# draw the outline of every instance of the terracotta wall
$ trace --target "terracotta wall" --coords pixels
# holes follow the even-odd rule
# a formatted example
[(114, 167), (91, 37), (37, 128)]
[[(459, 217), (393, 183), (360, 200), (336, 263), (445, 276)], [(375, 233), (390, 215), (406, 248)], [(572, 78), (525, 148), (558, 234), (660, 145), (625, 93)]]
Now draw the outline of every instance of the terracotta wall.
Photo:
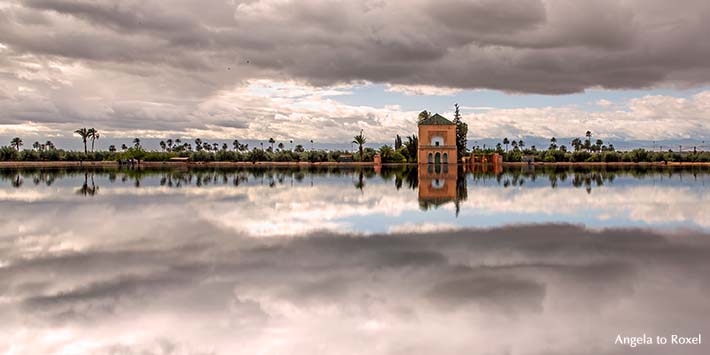
[[(447, 152), (449, 158), (447, 163), (456, 164), (456, 126), (452, 125), (420, 125), (418, 134), (419, 138), (418, 160), (420, 164), (426, 164), (428, 161), (428, 155), (430, 152), (434, 155), (437, 151), (442, 155)], [(430, 146), (433, 136), (439, 136), (444, 138), (444, 144), (436, 147)]]

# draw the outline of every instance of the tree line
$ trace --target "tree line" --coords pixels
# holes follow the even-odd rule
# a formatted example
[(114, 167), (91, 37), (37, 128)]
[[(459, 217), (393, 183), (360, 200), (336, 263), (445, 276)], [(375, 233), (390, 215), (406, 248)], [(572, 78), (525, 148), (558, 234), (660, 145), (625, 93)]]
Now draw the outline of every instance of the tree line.
[[(0, 147), (0, 160), (11, 161), (94, 161), (135, 159), (147, 161), (166, 161), (176, 157), (187, 158), (192, 161), (277, 162), (336, 162), (347, 161), (372, 162), (378, 153), (384, 163), (417, 163), (418, 135), (405, 136), (395, 135), (393, 145), (383, 145), (379, 148), (365, 147), (368, 140), (363, 130), (353, 137), (352, 144), (358, 146), (356, 151), (314, 149), (314, 140), (309, 140), (310, 146), (306, 147), (291, 140), (287, 142), (277, 142), (273, 137), (252, 147), (235, 139), (232, 144), (211, 142), (198, 138), (190, 141), (179, 138), (161, 140), (158, 145), (161, 151), (145, 150), (140, 138), (134, 138), (130, 144), (123, 144), (119, 147), (110, 144), (107, 151), (95, 151), (95, 143), (102, 136), (96, 128), (81, 128), (72, 132), (80, 138), (83, 145), (83, 152), (58, 149), (54, 143), (48, 140), (44, 143), (34, 142), (31, 149), (21, 149), (25, 142), (19, 137), (14, 137), (8, 146)], [(669, 150), (656, 152), (642, 149), (620, 152), (614, 146), (594, 137), (591, 131), (585, 131), (584, 138), (573, 138), (568, 145), (562, 144), (554, 137), (550, 138), (550, 146), (539, 150), (535, 145), (527, 146), (523, 140), (510, 140), (507, 136), (494, 147), (475, 146), (468, 150), (467, 141), (468, 125), (462, 121), (459, 105), (455, 103), (453, 121), (456, 126), (456, 143), (458, 160), (471, 153), (480, 154), (500, 153), (506, 162), (518, 162), (528, 160), (548, 162), (710, 162), (710, 152), (699, 152), (695, 149), (685, 152)], [(419, 115), (420, 120), (430, 117), (429, 111), (422, 111)]]

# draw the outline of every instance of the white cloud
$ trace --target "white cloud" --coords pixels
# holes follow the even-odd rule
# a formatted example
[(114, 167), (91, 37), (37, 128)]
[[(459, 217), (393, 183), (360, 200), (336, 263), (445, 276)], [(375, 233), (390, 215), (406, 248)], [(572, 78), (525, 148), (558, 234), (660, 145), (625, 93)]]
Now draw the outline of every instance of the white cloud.
[(646, 96), (633, 99), (617, 109), (598, 112), (585, 111), (576, 107), (560, 107), (496, 109), (474, 114), (465, 114), (464, 119), (469, 125), (469, 135), (484, 138), (511, 136), (570, 137), (581, 136), (587, 130), (591, 130), (596, 137), (624, 140), (653, 140), (706, 137), (710, 135), (710, 91), (704, 91), (686, 99), (669, 96)]
[(613, 102), (610, 101), (605, 99), (601, 99), (597, 101), (596, 104), (597, 105), (601, 107), (607, 108), (613, 105)]
[(458, 93), (462, 91), (461, 89), (449, 88), (445, 87), (422, 85), (396, 85), (388, 84), (386, 87), (386, 91), (390, 92), (394, 92), (401, 93), (406, 95), (419, 96), (450, 96)]

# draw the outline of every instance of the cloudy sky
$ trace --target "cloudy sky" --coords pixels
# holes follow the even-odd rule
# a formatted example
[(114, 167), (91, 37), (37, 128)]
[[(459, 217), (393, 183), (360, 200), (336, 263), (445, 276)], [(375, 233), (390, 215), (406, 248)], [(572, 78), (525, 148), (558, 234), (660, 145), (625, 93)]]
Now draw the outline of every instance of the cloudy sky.
[(371, 142), (390, 142), (393, 135), (415, 134), (417, 112), (425, 109), (450, 115), (454, 103), (459, 103), (470, 126), (469, 139), (512, 137), (575, 137), (588, 129), (607, 141), (656, 140), (691, 140), (701, 145), (710, 135), (710, 43), (707, 38), (710, 3), (705, 1), (628, 0), (624, 1), (506, 0), (397, 1), (391, 0), (338, 1), (239, 0), (165, 1), (1, 0), (0, 5), (0, 138), (22, 136), (26, 140), (69, 139), (74, 128), (94, 126), (108, 139), (181, 137), (185, 138), (261, 140), (267, 139), (348, 143), (355, 132), (364, 129)]

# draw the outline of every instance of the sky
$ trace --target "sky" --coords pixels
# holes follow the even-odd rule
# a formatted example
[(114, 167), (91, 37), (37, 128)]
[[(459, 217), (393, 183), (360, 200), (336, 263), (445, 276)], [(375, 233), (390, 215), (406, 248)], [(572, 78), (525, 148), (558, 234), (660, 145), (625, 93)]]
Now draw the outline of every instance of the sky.
[(461, 105), (464, 121), (469, 124), (469, 140), (576, 138), (589, 129), (597, 137), (620, 146), (625, 142), (680, 142), (710, 149), (710, 88), (710, 43), (707, 38), (710, 3), (705, 1), (628, 0), (624, 1), (508, 0), (405, 0), (325, 1), (251, 0), (157, 1), (1, 0), (0, 13), (0, 144), (18, 135), (28, 142), (50, 139), (77, 148), (81, 142), (70, 133), (80, 127), (96, 127), (102, 134), (98, 147), (139, 137), (156, 146), (159, 139), (174, 138), (228, 141), (235, 139), (255, 142), (267, 140), (346, 144), (362, 129), (371, 143), (392, 142), (394, 135), (416, 134), (417, 113), (425, 109), (451, 117), (454, 103)]

